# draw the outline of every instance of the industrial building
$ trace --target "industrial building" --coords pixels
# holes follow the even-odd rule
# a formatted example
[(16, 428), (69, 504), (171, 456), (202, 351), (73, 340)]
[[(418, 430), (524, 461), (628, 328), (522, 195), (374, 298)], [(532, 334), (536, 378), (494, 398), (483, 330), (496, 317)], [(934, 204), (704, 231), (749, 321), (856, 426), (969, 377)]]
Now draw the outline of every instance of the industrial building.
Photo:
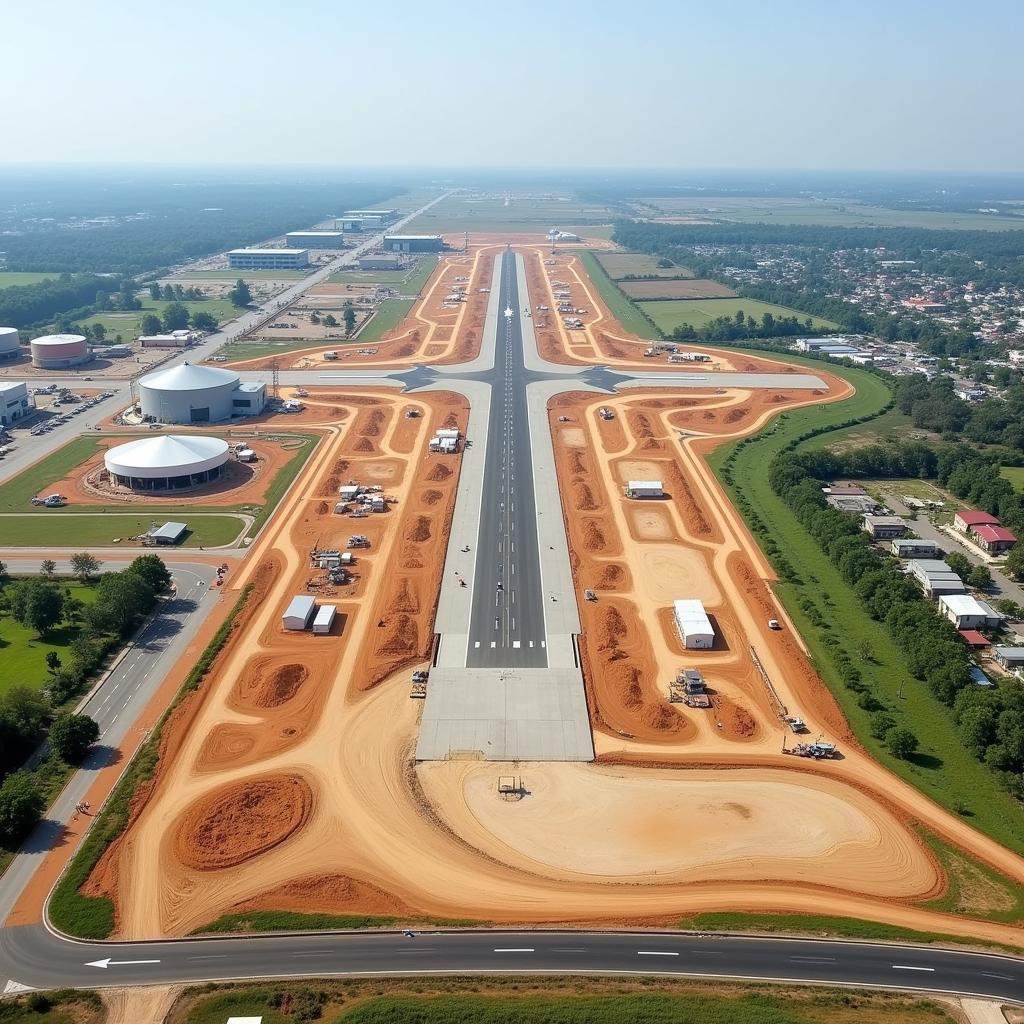
[(674, 602), (674, 613), (676, 625), (681, 640), (685, 649), (710, 649), (714, 643), (714, 630), (706, 613), (702, 601), (693, 599), (681, 599)]
[(359, 257), (358, 261), (358, 265), (361, 270), (400, 270), (403, 264), (402, 258), (396, 255), (384, 254), (371, 254)]
[(229, 457), (229, 447), (226, 441), (216, 437), (167, 435), (137, 439), (109, 449), (104, 456), (104, 465), (112, 481), (117, 485), (137, 491), (185, 489), (202, 485), (219, 478)]
[(383, 242), (383, 248), (388, 251), (413, 252), (439, 252), (445, 247), (441, 235), (385, 235)]
[(378, 209), (376, 210), (349, 210), (344, 212), (344, 218), (361, 219), (364, 228), (368, 226), (375, 227), (382, 227), (394, 221), (398, 215), (398, 211), (394, 209)]
[(150, 335), (139, 336), (138, 341), (143, 348), (187, 348), (196, 337), (190, 332), (178, 332), (170, 334)]
[(1020, 646), (995, 646), (993, 650), (995, 661), (1004, 669), (1008, 671), (1018, 671), (1024, 667), (1024, 647)]
[(33, 366), (44, 369), (57, 369), (75, 367), (91, 361), (91, 354), (87, 340), (84, 336), (73, 334), (60, 334), (40, 337), (30, 341), (30, 348)]
[(306, 629), (315, 611), (315, 599), (309, 595), (297, 595), (292, 600), (283, 615), (282, 624), (284, 629), (288, 630), (299, 631)]
[(288, 232), (285, 236), (286, 246), (290, 248), (325, 249), (344, 249), (344, 236), (342, 231), (315, 230), (317, 231), (302, 231)]
[(974, 629), (982, 627), (998, 627), (1001, 618), (989, 607), (968, 594), (943, 594), (938, 599), (939, 611), (959, 629)]
[(965, 534), (982, 525), (999, 525), (998, 518), (986, 512), (963, 509), (955, 513), (953, 523), (955, 529)]
[(312, 623), (312, 633), (319, 635), (325, 635), (330, 633), (336, 614), (337, 609), (335, 605), (323, 605), (318, 608)]
[(863, 527), (873, 539), (890, 539), (899, 537), (906, 533), (908, 528), (907, 524), (902, 518), (895, 516), (864, 514), (863, 519)]
[(338, 230), (354, 232), (358, 232), (362, 230), (363, 223), (361, 217), (353, 217), (345, 216), (334, 219), (334, 228)]
[(168, 522), (149, 531), (146, 535), (148, 542), (159, 545), (172, 545), (180, 543), (184, 538), (188, 528), (186, 523), (180, 522)]
[(917, 539), (894, 539), (891, 548), (892, 554), (902, 559), (934, 558), (939, 552), (937, 544), (933, 541)]
[(18, 357), (21, 353), (20, 336), (17, 328), (11, 327), (0, 327), (0, 360), (12, 359)]
[(868, 493), (865, 489), (856, 485), (823, 486), (822, 492), (825, 496), (827, 505), (840, 511), (863, 514), (868, 513), (874, 513), (878, 507), (877, 503)]
[(928, 596), (936, 596), (940, 594), (963, 594), (966, 589), (961, 579), (949, 566), (945, 561), (933, 559), (922, 559), (908, 561), (908, 569)]
[(235, 416), (261, 414), (264, 408), (266, 397), (266, 384), (254, 382), (242, 384), (238, 374), (225, 369), (194, 365), (185, 362), (177, 366), (148, 375), (139, 381), (139, 401), (143, 416), (147, 421), (166, 423), (202, 423), (223, 421)]
[(632, 480), (627, 483), (625, 491), (627, 497), (634, 498), (659, 498), (664, 497), (664, 492), (661, 480), (644, 481)]
[(240, 248), (227, 252), (229, 269), (275, 270), (302, 270), (309, 266), (309, 249), (294, 249), (290, 248), (274, 249)]
[(33, 412), (35, 408), (34, 399), (29, 393), (26, 383), (22, 382), (0, 381), (0, 426), (7, 427)]

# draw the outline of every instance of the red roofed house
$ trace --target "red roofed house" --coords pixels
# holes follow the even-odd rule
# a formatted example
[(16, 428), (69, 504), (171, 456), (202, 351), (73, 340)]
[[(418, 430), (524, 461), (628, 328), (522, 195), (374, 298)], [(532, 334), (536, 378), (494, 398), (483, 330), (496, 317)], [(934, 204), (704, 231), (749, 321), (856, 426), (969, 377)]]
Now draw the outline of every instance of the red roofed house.
[(988, 646), (990, 642), (984, 635), (977, 630), (973, 629), (963, 629), (958, 631), (963, 640), (970, 646), (980, 648)]
[(976, 527), (984, 525), (998, 525), (999, 522), (997, 518), (988, 513), (964, 509), (956, 513), (953, 522), (954, 528), (963, 533), (967, 533)]
[(1016, 544), (1016, 538), (1013, 532), (1003, 526), (983, 524), (972, 528), (971, 532), (988, 553), (994, 554), (1009, 550)]

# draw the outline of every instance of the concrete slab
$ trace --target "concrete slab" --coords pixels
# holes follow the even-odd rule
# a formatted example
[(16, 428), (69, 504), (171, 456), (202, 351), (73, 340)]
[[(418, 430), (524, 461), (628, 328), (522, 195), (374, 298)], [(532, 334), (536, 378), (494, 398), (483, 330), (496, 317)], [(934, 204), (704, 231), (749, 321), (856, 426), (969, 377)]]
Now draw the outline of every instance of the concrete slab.
[(577, 668), (557, 669), (550, 667), (502, 669), (478, 668), (434, 668), (430, 675), (416, 753), (417, 760), (444, 760), (471, 756), (493, 761), (592, 761), (594, 751), (582, 677)]

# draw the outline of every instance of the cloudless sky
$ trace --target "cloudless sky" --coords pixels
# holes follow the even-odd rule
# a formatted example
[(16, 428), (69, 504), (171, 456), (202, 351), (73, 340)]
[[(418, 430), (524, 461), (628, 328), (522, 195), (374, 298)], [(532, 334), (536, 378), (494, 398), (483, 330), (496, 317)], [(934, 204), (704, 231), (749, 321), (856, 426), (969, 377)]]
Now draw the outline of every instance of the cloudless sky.
[(182, 0), (158, 4), (150, 0), (39, 0), (5, 10), (0, 38), (0, 164), (49, 162), (322, 164), (332, 166), (799, 168), (1001, 171), (1024, 170), (1023, 0), (856, 0), (701, 0), (513, 0), (509, 3), (407, 0)]

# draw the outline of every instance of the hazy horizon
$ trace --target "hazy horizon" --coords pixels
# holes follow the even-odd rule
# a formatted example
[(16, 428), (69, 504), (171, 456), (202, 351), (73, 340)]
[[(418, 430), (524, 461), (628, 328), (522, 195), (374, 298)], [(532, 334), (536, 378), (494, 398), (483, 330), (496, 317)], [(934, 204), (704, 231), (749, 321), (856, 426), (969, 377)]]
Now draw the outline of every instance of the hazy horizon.
[(512, 10), (485, 10), (466, 3), (426, 6), (398, 0), (384, 7), (349, 8), (317, 0), (290, 7), (232, 0), (213, 6), (184, 0), (171, 9), (146, 9), (120, 2), (89, 6), (58, 0), (9, 18), (0, 86), (9, 97), (2, 169), (38, 165), (128, 167), (281, 167), (393, 171), (420, 168), (523, 171), (586, 168), (610, 174), (630, 170), (701, 172), (765, 169), (770, 173), (1018, 173), (1024, 170), (1024, 138), (1014, 130), (1024, 77), (1016, 51), (1024, 10), (1006, 0), (993, 0), (980, 10), (947, 2), (890, 4), (869, 0), (852, 10), (790, 0), (771, 5), (735, 0), (715, 6), (640, 2), (626, 11), (603, 0), (546, 5), (527, 0)]

